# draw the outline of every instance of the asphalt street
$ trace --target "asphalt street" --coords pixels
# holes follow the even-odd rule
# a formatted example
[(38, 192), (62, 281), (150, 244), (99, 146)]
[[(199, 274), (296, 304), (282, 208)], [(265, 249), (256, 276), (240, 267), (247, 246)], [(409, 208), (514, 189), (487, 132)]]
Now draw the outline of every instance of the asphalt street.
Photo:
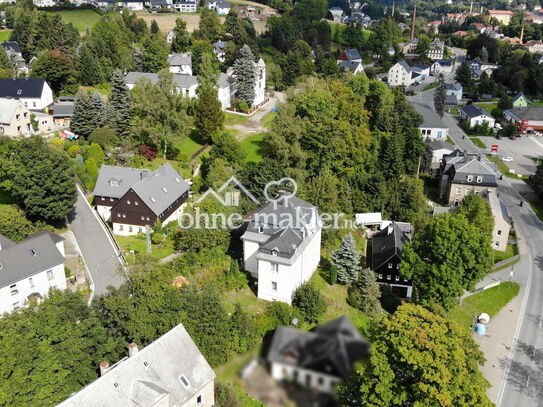
[(95, 215), (90, 207), (81, 191), (78, 191), (78, 197), (74, 207), (68, 218), (71, 227), (93, 280), (94, 286), (94, 295), (100, 295), (106, 293), (108, 286), (120, 287), (124, 280), (122, 273), (121, 263), (117, 250), (100, 221)]

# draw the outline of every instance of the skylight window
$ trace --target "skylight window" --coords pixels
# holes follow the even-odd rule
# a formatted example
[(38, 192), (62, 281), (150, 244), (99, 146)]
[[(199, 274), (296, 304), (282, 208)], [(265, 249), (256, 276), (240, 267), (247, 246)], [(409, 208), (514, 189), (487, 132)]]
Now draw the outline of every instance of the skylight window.
[(150, 197), (151, 202), (156, 203), (156, 199), (154, 197)]
[(162, 187), (162, 191), (165, 193), (166, 193), (169, 191), (165, 188), (167, 187)]
[(33, 256), (37, 256), (37, 253), (35, 249), (31, 249), (30, 251)]
[(180, 380), (184, 387), (187, 389), (190, 387), (190, 383), (186, 377), (187, 376), (182, 375), (181, 377), (180, 375)]
[(180, 183), (180, 179), (177, 177), (176, 176), (175, 181), (178, 183)]

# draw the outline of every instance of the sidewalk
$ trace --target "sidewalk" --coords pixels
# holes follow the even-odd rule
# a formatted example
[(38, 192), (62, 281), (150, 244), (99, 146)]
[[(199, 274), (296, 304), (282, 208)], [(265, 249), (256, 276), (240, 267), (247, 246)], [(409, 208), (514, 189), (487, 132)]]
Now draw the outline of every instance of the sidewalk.
[[(487, 391), (488, 396), (492, 402), (496, 403), (497, 401), (503, 376), (507, 366), (518, 320), (520, 315), (525, 294), (526, 287), (521, 284), (519, 294), (510, 302), (491, 320), (487, 326), (487, 334), (483, 336), (474, 334), (474, 339), (484, 354), (486, 361), (480, 368), (485, 378), (490, 382), (491, 386)], [(488, 275), (475, 286), (478, 288), (500, 281), (509, 281), (509, 273), (512, 267), (515, 271), (515, 275), (510, 280), (516, 283), (518, 274), (527, 272), (526, 263), (530, 261), (524, 239), (518, 238), (519, 253), (521, 256), (520, 262), (497, 272)]]

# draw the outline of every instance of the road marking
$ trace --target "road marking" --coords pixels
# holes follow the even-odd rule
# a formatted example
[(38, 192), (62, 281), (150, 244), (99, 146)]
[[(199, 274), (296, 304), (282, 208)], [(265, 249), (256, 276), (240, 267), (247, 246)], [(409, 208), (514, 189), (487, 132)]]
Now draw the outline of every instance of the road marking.
[(536, 139), (532, 137), (528, 137), (529, 140), (531, 140), (535, 143), (540, 147), (543, 149), (543, 144)]

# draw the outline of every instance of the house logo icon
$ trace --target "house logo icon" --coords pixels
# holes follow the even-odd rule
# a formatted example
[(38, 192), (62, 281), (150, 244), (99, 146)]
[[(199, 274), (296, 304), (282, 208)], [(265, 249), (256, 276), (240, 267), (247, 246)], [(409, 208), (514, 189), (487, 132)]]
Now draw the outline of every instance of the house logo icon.
[[(236, 178), (232, 175), (216, 192), (213, 188), (209, 188), (195, 203), (198, 204), (204, 201), (208, 196), (212, 196), (224, 206), (233, 207), (238, 206), (239, 204), (240, 193), (243, 192), (252, 202), (256, 204), (260, 204), (259, 200)], [(228, 191), (225, 192), (223, 191), (230, 186), (235, 186), (240, 190)]]

